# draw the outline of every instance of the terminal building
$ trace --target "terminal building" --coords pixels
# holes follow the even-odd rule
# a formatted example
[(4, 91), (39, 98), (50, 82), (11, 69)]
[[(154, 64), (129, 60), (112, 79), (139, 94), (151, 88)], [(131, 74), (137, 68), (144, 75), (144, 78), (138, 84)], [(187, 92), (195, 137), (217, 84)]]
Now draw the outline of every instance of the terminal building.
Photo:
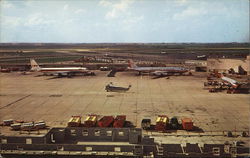
[(215, 58), (211, 58), (207, 59), (207, 71), (210, 72), (215, 70), (219, 72), (223, 72), (228, 73), (229, 70), (231, 70), (237, 73), (244, 75), (250, 75), (250, 55), (248, 55), (246, 59), (235, 59), (221, 58), (217, 59)]
[(28, 135), (10, 136), (0, 135), (0, 153), (5, 157), (39, 157), (44, 156), (51, 157), (63, 157), (67, 156), (74, 157), (135, 157), (139, 158), (152, 157), (158, 158), (169, 157), (214, 157), (221, 158), (243, 156), (249, 156), (249, 147), (239, 146), (236, 144), (224, 143), (226, 144), (203, 144), (203, 145), (196, 143), (192, 144), (188, 143), (184, 145), (176, 143), (172, 144), (156, 143), (154, 138), (142, 134), (142, 129), (138, 128), (100, 128), (92, 127), (94, 128), (78, 127), (68, 127), (64, 128), (52, 128), (46, 134), (32, 135)]

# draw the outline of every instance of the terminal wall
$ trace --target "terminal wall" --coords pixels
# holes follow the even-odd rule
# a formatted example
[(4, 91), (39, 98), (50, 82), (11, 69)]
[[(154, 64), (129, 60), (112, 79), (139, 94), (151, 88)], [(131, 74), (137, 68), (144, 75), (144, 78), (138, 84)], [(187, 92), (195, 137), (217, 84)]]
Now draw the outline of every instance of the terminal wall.
[(250, 74), (250, 56), (246, 56), (248, 57), (245, 59), (222, 59), (224, 58), (217, 59), (213, 58), (207, 59), (207, 69), (208, 71), (217, 70), (227, 72), (230, 68), (234, 69), (234, 71), (238, 73), (239, 71), (239, 66), (240, 66), (246, 71), (249, 76)]

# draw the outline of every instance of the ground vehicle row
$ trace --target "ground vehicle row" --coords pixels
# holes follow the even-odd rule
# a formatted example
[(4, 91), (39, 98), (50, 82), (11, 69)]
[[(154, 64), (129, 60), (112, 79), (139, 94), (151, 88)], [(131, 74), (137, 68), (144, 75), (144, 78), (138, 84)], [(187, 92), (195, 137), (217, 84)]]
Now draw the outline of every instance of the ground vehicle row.
[(182, 118), (180, 124), (177, 117), (173, 117), (170, 119), (165, 115), (158, 115), (156, 119), (156, 123), (154, 126), (151, 122), (151, 119), (143, 119), (141, 123), (141, 127), (146, 130), (167, 131), (165, 130), (179, 130), (181, 129), (191, 131), (189, 130), (194, 130), (194, 127), (193, 122), (191, 118)]
[(81, 121), (82, 116), (72, 116), (68, 123), (68, 126), (71, 127), (81, 127), (79, 126), (88, 127), (109, 127), (120, 128), (125, 127), (127, 121), (126, 120), (126, 115), (117, 115), (116, 117), (110, 116), (105, 116), (101, 117), (98, 121), (98, 116), (96, 115), (88, 115), (83, 123)]

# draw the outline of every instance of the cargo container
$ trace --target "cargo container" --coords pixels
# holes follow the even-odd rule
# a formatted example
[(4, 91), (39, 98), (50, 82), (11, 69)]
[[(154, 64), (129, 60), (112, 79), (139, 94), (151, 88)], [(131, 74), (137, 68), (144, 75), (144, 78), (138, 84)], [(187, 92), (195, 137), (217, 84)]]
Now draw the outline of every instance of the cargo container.
[(16, 124), (11, 124), (11, 129), (14, 130), (20, 130), (21, 128), (21, 123), (14, 123)]
[(101, 118), (98, 122), (98, 126), (101, 127), (111, 127), (114, 121), (114, 117), (112, 116), (105, 116)]
[(97, 115), (91, 115), (87, 116), (87, 117), (84, 123), (85, 127), (95, 127), (97, 122)]
[(160, 131), (165, 131), (167, 128), (169, 120), (167, 116), (165, 115), (159, 115), (156, 120), (156, 123), (155, 130)]
[(28, 131), (32, 130), (34, 127), (34, 123), (32, 122), (28, 122), (30, 123), (23, 123), (21, 126), (21, 130)]
[(7, 68), (8, 69), (1, 69), (0, 71), (4, 73), (8, 73), (12, 71), (11, 70)]
[(12, 119), (8, 119), (10, 120), (3, 120), (3, 125), (5, 126), (9, 126), (14, 123), (14, 120)]
[(40, 123), (36, 123), (35, 122), (34, 127), (36, 130), (41, 129), (42, 129), (46, 128), (46, 126), (45, 122), (38, 122)]
[(113, 126), (113, 127), (117, 128), (121, 128), (125, 126), (124, 125), (126, 120), (126, 115), (117, 115), (114, 121)]
[(36, 123), (45, 123), (45, 121), (41, 120)]
[(72, 116), (68, 122), (68, 127), (79, 127), (81, 124), (81, 116)]
[(16, 123), (25, 123), (25, 121), (23, 120), (15, 120)]
[(182, 121), (182, 128), (185, 130), (193, 130), (194, 126), (193, 128), (193, 123), (191, 118), (183, 118)]

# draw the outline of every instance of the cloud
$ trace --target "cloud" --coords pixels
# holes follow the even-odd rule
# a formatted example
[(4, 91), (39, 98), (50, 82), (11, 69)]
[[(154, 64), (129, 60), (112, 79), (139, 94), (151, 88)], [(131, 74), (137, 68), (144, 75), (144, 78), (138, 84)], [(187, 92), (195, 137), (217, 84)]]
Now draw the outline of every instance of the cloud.
[(188, 1), (186, 0), (175, 0), (175, 2), (178, 6), (182, 6), (187, 4)]
[(231, 20), (229, 19), (240, 17), (242, 14), (242, 12), (234, 8), (235, 7), (233, 4), (227, 5), (221, 2), (211, 1), (210, 3), (206, 1), (196, 2), (195, 3), (191, 1), (187, 1), (186, 0), (185, 5), (177, 7), (178, 8), (172, 16), (172, 19), (175, 20), (182, 20), (189, 19), (193, 20), (199, 18), (207, 19), (204, 21), (206, 21), (209, 19), (221, 18)]
[(2, 23), (0, 23), (4, 26), (9, 27), (15, 27), (21, 24), (22, 19), (20, 17), (6, 16), (1, 16)]
[(131, 17), (123, 20), (123, 23), (127, 25), (134, 24), (135, 24), (144, 19), (144, 16), (139, 16), (137, 17)]
[(4, 0), (2, 1), (0, 1), (1, 6), (6, 9), (13, 8), (15, 6), (13, 4), (8, 1)]
[(63, 10), (66, 10), (64, 11), (68, 10), (69, 6), (70, 5), (66, 4), (63, 6)]
[(108, 19), (112, 19), (117, 18), (126, 12), (130, 6), (133, 2), (133, 0), (120, 0), (120, 1), (116, 3), (112, 3), (108, 1), (104, 0), (103, 0), (101, 1), (100, 1), (99, 5), (106, 7), (107, 7), (111, 8), (108, 10), (111, 10), (107, 12), (105, 16)]
[(30, 26), (45, 25), (49, 25), (54, 23), (56, 21), (54, 20), (49, 18), (49, 16), (44, 14), (38, 13), (34, 13), (36, 14), (33, 14), (27, 18), (24, 22), (24, 26)]
[(113, 5), (112, 4), (110, 1), (106, 0), (101, 0), (99, 3), (99, 5), (106, 7)]
[(197, 17), (195, 16), (200, 16), (204, 15), (208, 13), (207, 10), (202, 7), (189, 7), (180, 12), (173, 15), (173, 19), (176, 20), (182, 20), (188, 18)]
[(85, 12), (85, 10), (83, 9), (77, 9), (79, 10), (75, 10), (74, 13), (77, 14), (81, 14)]
[(33, 7), (31, 6), (35, 5), (36, 2), (33, 0), (25, 0), (24, 3), (25, 6), (28, 7)]
[(139, 24), (141, 20), (142, 21), (144, 18), (144, 16), (133, 16), (135, 17), (130, 17), (126, 19), (125, 19), (121, 22), (123, 23), (122, 28), (125, 30), (129, 30), (133, 28), (134, 26), (135, 28), (135, 25)]

